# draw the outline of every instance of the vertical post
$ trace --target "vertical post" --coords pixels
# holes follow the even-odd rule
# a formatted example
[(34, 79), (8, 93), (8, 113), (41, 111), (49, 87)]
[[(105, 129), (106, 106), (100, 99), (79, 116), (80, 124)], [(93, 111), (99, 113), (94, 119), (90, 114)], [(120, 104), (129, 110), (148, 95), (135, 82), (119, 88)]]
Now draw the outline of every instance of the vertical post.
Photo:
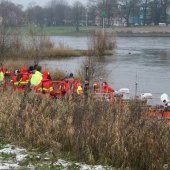
[(90, 67), (86, 66), (85, 71), (85, 79), (89, 79), (89, 68)]
[(105, 18), (107, 15), (106, 11), (107, 10), (103, 9), (101, 15), (103, 19), (103, 35), (104, 37), (104, 33), (105, 29), (104, 31), (105, 27)]
[(86, 7), (86, 28), (88, 25), (88, 9)]
[(136, 76), (135, 89), (135, 99), (137, 99), (137, 95), (138, 87), (137, 79), (138, 75), (137, 77), (137, 73), (136, 71)]
[(102, 78), (100, 78), (100, 94), (99, 95), (102, 101)]
[(105, 17), (103, 17), (103, 35), (104, 37), (105, 27)]
[(137, 93), (138, 87), (138, 83), (136, 81), (135, 86), (135, 99), (137, 99)]
[(90, 90), (89, 77), (89, 68), (87, 65), (85, 68), (85, 75), (84, 88), (84, 93), (86, 97), (87, 97), (90, 91), (88, 90)]

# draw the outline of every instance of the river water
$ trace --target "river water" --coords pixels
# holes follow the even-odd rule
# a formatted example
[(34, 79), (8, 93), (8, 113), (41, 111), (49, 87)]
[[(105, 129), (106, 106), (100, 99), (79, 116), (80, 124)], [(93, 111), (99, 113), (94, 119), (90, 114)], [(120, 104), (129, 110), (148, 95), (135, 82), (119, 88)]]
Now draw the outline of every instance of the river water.
[[(120, 37), (116, 39), (117, 47), (114, 51), (113, 56), (106, 56), (102, 58), (102, 62), (103, 62), (108, 73), (108, 81), (112, 86), (116, 90), (123, 88), (129, 88), (132, 96), (135, 94), (135, 83), (138, 83), (137, 91), (139, 95), (142, 93), (153, 93), (153, 98), (152, 103), (156, 104), (160, 104), (160, 96), (162, 93), (166, 93), (170, 95), (170, 38), (146, 37)], [(77, 58), (73, 57), (74, 58), (55, 60), (51, 60), (49, 61), (45, 60), (41, 63), (48, 68), (54, 69), (58, 68), (68, 72), (75, 72), (79, 69), (86, 58), (84, 57)], [(75, 49), (88, 49), (88, 41), (89, 41), (87, 37), (72, 37), (54, 36), (50, 38), (56, 46), (59, 42), (60, 43)]]

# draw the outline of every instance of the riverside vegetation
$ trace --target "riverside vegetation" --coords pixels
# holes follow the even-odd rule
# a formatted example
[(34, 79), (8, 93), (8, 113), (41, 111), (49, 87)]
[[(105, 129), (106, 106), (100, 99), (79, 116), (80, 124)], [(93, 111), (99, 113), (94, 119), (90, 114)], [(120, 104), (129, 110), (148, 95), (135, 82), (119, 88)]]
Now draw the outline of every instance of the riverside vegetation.
[(11, 32), (10, 28), (5, 28), (5, 27), (0, 29), (0, 57), (2, 61), (5, 61), (9, 59), (27, 60), (31, 60), (38, 61), (45, 58), (48, 59), (52, 59), (64, 57), (68, 57), (89, 56), (94, 56), (99, 55), (97, 56), (106, 55), (112, 55), (112, 51), (115, 45), (115, 41), (111, 40), (115, 38), (114, 37), (110, 38), (107, 37), (109, 37), (107, 32), (103, 35), (101, 31), (94, 31), (89, 38), (89, 50), (80, 50), (72, 49), (67, 46), (66, 45), (59, 42), (58, 46), (56, 47), (53, 42), (52, 43), (50, 39), (44, 32), (44, 31), (38, 28), (36, 29), (32, 29), (32, 27), (28, 33), (29, 34), (22, 35), (21, 31), (20, 30), (16, 30), (16, 32)]
[(118, 101), (114, 102), (98, 101), (91, 97), (85, 99), (81, 99), (76, 97), (72, 98), (64, 98), (61, 100), (54, 100), (47, 98), (43, 98), (40, 96), (33, 96), (33, 94), (21, 94), (5, 92), (0, 94), (1, 95), (0, 100), (0, 120), (1, 138), (5, 139), (6, 141), (15, 143), (28, 148), (37, 148), (42, 151), (51, 150), (53, 156), (52, 161), (57, 160), (61, 153), (66, 153), (67, 157), (72, 160), (84, 161), (91, 164), (96, 163), (106, 164), (118, 168), (143, 169), (163, 169), (163, 165), (170, 163), (170, 126), (163, 120), (159, 120), (156, 118), (146, 116), (147, 108), (134, 103), (127, 105), (123, 105)]

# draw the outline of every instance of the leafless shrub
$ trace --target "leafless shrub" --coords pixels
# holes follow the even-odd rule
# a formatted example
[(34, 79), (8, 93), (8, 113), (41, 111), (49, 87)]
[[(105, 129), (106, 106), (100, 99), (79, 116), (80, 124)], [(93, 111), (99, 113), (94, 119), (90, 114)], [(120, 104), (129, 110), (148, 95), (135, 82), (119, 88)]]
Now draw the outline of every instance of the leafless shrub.
[(103, 32), (100, 30), (98, 30), (91, 34), (93, 35), (90, 36), (89, 45), (89, 51), (90, 55), (101, 56), (105, 55), (106, 51), (111, 50), (113, 50), (115, 47), (115, 41), (114, 37), (107, 32)]
[[(91, 85), (93, 85), (95, 83), (102, 83), (102, 81), (107, 81), (108, 72), (107, 72), (105, 68), (105, 64), (102, 60), (104, 56), (100, 57), (94, 56), (96, 57), (88, 57), (82, 65), (79, 71), (78, 70), (78, 75), (79, 79), (84, 80), (86, 78), (88, 78)], [(88, 70), (85, 69), (88, 67)], [(85, 72), (88, 71), (88, 73)], [(86, 75), (87, 74), (89, 75)]]

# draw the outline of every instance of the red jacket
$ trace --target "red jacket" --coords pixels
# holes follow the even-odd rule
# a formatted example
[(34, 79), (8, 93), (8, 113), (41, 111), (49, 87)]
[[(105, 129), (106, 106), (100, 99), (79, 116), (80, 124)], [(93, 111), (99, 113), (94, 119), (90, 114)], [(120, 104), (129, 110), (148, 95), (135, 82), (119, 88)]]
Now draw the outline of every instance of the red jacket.
[(43, 74), (43, 78), (41, 82), (37, 87), (38, 90), (43, 91), (43, 90), (46, 91), (52, 91), (53, 90), (52, 83), (52, 82), (49, 78), (49, 72), (45, 71)]
[(63, 93), (67, 93), (70, 87), (70, 83), (68, 81), (64, 80), (62, 80), (60, 85), (59, 90)]
[(6, 67), (2, 67), (0, 70), (0, 71), (4, 73), (5, 76), (11, 76), (11, 72), (7, 70), (7, 68)]
[(24, 82), (29, 81), (29, 73), (27, 69), (26, 68), (22, 68), (21, 71), (21, 81)]
[(17, 75), (13, 75), (15, 76), (12, 76), (11, 80), (13, 81), (11, 82), (15, 82), (13, 83), (17, 82)]
[(110, 93), (114, 92), (113, 88), (111, 87), (107, 84), (107, 85), (102, 86), (102, 93)]

